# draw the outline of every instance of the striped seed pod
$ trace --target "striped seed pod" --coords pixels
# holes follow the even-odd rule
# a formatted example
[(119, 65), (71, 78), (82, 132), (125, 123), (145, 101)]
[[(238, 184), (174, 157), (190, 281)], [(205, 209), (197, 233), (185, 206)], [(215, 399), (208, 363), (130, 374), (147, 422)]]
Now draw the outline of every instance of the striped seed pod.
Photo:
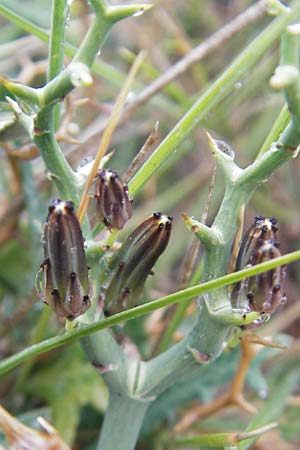
[(97, 218), (105, 224), (109, 228), (122, 229), (127, 221), (132, 217), (132, 202), (129, 197), (127, 185), (123, 183), (117, 172), (110, 170), (102, 170), (98, 172), (95, 187), (94, 197), (96, 200), (96, 212)]
[(266, 241), (271, 241), (276, 244), (278, 240), (278, 234), (277, 219), (273, 217), (269, 219), (262, 216), (257, 216), (259, 217), (255, 217), (254, 223), (250, 226), (243, 239), (240, 247), (238, 256), (236, 264), (236, 270), (240, 270), (248, 264), (253, 264), (253, 260), (255, 256), (257, 249)]
[(108, 274), (110, 274), (110, 280), (106, 286), (102, 289), (104, 300), (104, 308), (106, 315), (111, 315), (130, 308), (136, 306), (144, 287), (145, 282), (157, 260), (166, 248), (169, 241), (172, 225), (172, 218), (155, 212), (153, 215), (137, 227), (129, 236), (122, 246), (118, 253), (113, 256), (108, 264)]
[(45, 260), (42, 265), (38, 275), (42, 275), (43, 279), (38, 281), (40, 286), (37, 287), (42, 299), (55, 311), (58, 316), (65, 317), (69, 319), (73, 319), (82, 314), (90, 307), (90, 287), (88, 277), (88, 269), (85, 256), (83, 237), (78, 219), (72, 202), (57, 199), (51, 203), (46, 221), (43, 228), (43, 243)]
[[(259, 311), (267, 313), (271, 313), (275, 311), (279, 305), (281, 303), (285, 302), (285, 296), (282, 295), (280, 283), (282, 278), (283, 272), (282, 267), (276, 268), (250, 278), (249, 279), (246, 287), (250, 310)], [(255, 265), (275, 258), (281, 255), (280, 251), (277, 246), (270, 240), (264, 242), (256, 251), (253, 257), (253, 265)]]
[[(275, 311), (280, 304), (286, 302), (286, 297), (282, 294), (280, 284), (284, 274), (283, 267), (279, 267), (246, 279), (236, 284), (233, 290), (231, 298), (233, 306), (238, 307), (245, 307), (251, 310), (269, 314)], [(243, 239), (239, 252), (236, 265), (236, 270), (240, 270), (246, 267), (252, 266), (277, 257), (281, 255), (279, 248), (277, 220), (273, 218), (268, 219), (260, 216), (255, 218), (255, 222), (248, 230)]]

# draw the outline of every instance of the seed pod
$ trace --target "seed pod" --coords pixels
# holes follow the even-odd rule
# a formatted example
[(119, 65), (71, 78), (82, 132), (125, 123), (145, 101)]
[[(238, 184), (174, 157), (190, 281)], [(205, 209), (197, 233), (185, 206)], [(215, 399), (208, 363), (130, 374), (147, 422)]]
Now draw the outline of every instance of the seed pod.
[(240, 270), (248, 264), (253, 264), (252, 260), (258, 248), (266, 241), (271, 241), (275, 244), (277, 241), (277, 236), (278, 230), (277, 223), (277, 219), (273, 217), (269, 219), (262, 216), (259, 216), (255, 218), (254, 224), (252, 224), (246, 233), (243, 239), (240, 247), (238, 256), (236, 264), (236, 270)]
[(119, 252), (112, 257), (108, 264), (108, 274), (110, 274), (110, 280), (106, 287), (103, 288), (104, 304), (105, 314), (110, 315), (128, 309), (137, 305), (146, 280), (158, 258), (166, 248), (169, 241), (172, 225), (172, 218), (159, 213), (155, 213), (135, 229), (130, 235), (122, 246)]
[(72, 202), (57, 199), (52, 202), (49, 208), (49, 212), (43, 230), (43, 241), (45, 260), (40, 269), (43, 274), (42, 289), (40, 293), (43, 300), (55, 311), (58, 316), (65, 317), (71, 320), (84, 313), (90, 307), (90, 289), (88, 277), (88, 270), (86, 262), (82, 233), (78, 219), (74, 211), (74, 207)]
[(132, 203), (129, 197), (127, 185), (123, 183), (117, 172), (110, 170), (103, 170), (98, 172), (94, 196), (96, 200), (96, 214), (98, 219), (104, 222), (107, 227), (110, 228), (122, 229), (127, 221), (132, 217)]
[[(276, 268), (250, 278), (246, 286), (247, 295), (250, 309), (254, 311), (259, 311), (267, 313), (271, 313), (275, 311), (279, 305), (285, 301), (285, 298), (282, 294), (280, 284), (282, 277), (282, 267), (278, 267)], [(275, 246), (271, 240), (264, 242), (256, 251), (253, 257), (253, 265), (255, 265), (275, 258), (281, 255), (281, 254), (277, 246)]]
[[(282, 266), (257, 275), (246, 279), (236, 284), (232, 292), (231, 299), (233, 306), (238, 308), (245, 307), (253, 311), (268, 313), (273, 313), (280, 303), (284, 303), (286, 299), (281, 290), (280, 285), (284, 272)], [(246, 267), (253, 266), (260, 263), (277, 257), (281, 255), (280, 250), (279, 251), (277, 220), (273, 218), (268, 219), (260, 216), (255, 218), (255, 222), (248, 230), (243, 239), (239, 252), (236, 265), (236, 270), (240, 270)]]

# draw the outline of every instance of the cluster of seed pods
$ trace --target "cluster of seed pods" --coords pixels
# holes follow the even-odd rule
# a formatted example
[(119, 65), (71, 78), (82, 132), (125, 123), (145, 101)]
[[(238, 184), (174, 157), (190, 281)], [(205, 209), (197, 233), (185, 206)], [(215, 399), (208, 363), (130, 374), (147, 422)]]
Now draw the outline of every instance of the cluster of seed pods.
[[(245, 307), (250, 310), (269, 314), (275, 311), (281, 303), (285, 303), (286, 299), (285, 295), (281, 292), (281, 284), (284, 274), (284, 268), (279, 267), (249, 278), (235, 285), (232, 294), (232, 300), (233, 306), (240, 308)], [(254, 224), (252, 224), (242, 240), (236, 264), (236, 270), (240, 270), (246, 267), (252, 266), (277, 257), (281, 255), (279, 248), (277, 220), (274, 218), (267, 218), (260, 216), (255, 218)]]
[[(37, 275), (37, 289), (43, 301), (49, 305), (59, 316), (72, 320), (85, 313), (91, 304), (90, 298), (91, 292), (83, 237), (80, 225), (72, 202), (58, 199), (51, 203), (43, 229), (43, 236), (44, 260)], [(139, 299), (143, 290), (145, 282), (153, 266), (168, 244), (172, 226), (172, 218), (159, 213), (155, 213), (133, 231), (116, 254), (108, 256), (107, 269), (104, 284), (101, 288), (106, 314), (113, 314), (137, 305)], [(95, 183), (96, 213), (98, 219), (104, 222), (109, 229), (121, 229), (132, 215), (131, 202), (128, 193), (128, 189), (116, 172), (109, 170), (103, 170), (98, 173)]]

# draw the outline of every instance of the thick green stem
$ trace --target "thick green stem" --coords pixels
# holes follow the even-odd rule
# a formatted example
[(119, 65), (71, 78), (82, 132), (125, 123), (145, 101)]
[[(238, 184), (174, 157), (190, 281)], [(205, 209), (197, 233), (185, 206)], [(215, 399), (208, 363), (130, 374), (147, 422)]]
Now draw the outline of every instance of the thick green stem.
[(105, 380), (106, 383), (111, 390), (119, 395), (127, 395), (133, 391), (136, 377), (138, 372), (139, 362), (133, 358), (127, 358), (122, 348), (116, 342), (113, 336), (109, 330), (103, 330), (92, 335), (84, 339), (83, 342), (85, 350), (95, 368), (99, 370)]
[(221, 320), (221, 315), (214, 314), (210, 311), (205, 300), (202, 304), (202, 311), (199, 315), (192, 330), (185, 339), (150, 361), (142, 364), (140, 374), (140, 384), (137, 389), (137, 393), (144, 398), (148, 398), (159, 394), (171, 385), (189, 375), (196, 374), (201, 371), (202, 367), (216, 359), (223, 350), (223, 346), (230, 328), (226, 323)]
[(103, 429), (97, 450), (133, 450), (135, 446), (143, 420), (149, 404), (149, 402), (119, 395), (111, 392), (110, 395), (109, 405), (104, 420)]
[(79, 201), (79, 188), (78, 188), (81, 178), (76, 174), (75, 174), (66, 160), (54, 135), (53, 130), (53, 125), (52, 106), (50, 109), (44, 110), (38, 115), (35, 121), (35, 130), (34, 141), (39, 149), (49, 175), (57, 187), (60, 196), (64, 199), (68, 200), (73, 199), (77, 204)]

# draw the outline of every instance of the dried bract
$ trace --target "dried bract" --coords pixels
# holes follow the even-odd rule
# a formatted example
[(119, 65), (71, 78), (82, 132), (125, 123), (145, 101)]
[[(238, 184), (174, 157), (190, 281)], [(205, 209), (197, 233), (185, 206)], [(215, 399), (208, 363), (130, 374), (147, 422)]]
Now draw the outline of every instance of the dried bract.
[(104, 222), (105, 225), (109, 228), (122, 229), (127, 221), (132, 217), (132, 203), (129, 197), (127, 185), (123, 183), (117, 172), (110, 170), (103, 170), (98, 172), (97, 177), (94, 196), (96, 200), (96, 214), (98, 219)]
[(53, 201), (49, 208), (49, 212), (43, 230), (43, 243), (45, 260), (41, 266), (40, 275), (42, 271), (43, 278), (38, 289), (41, 294), (42, 299), (55, 311), (58, 316), (65, 317), (69, 319), (73, 319), (82, 314), (90, 307), (90, 288), (88, 276), (88, 269), (85, 256), (83, 237), (78, 219), (72, 202), (57, 200)]
[(31, 428), (25, 425), (10, 414), (2, 407), (0, 405), (0, 428), (3, 432), (9, 444), (10, 450), (70, 450), (69, 446), (65, 443), (52, 426), (41, 417), (39, 421), (45, 431), (39, 431)]
[(110, 280), (106, 287), (103, 287), (104, 305), (106, 314), (113, 314), (128, 309), (137, 305), (146, 280), (157, 260), (166, 248), (169, 241), (172, 225), (172, 218), (159, 213), (155, 213), (135, 229), (130, 235), (122, 246), (118, 253), (113, 256), (108, 264), (108, 274), (110, 274)]

